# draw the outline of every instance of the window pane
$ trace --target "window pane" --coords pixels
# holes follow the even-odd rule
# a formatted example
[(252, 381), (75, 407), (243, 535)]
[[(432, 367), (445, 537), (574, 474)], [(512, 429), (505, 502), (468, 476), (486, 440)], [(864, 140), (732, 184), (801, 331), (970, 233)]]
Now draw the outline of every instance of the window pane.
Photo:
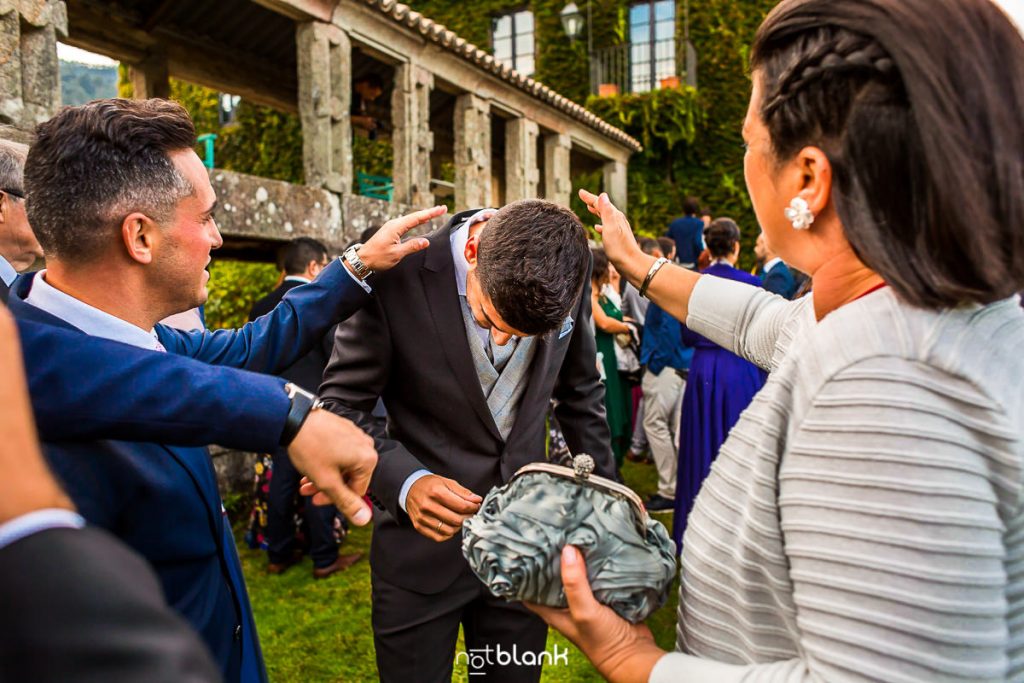
[(674, 0), (658, 0), (655, 4), (655, 20), (670, 20), (674, 19)]
[(630, 29), (630, 42), (635, 44), (638, 43), (645, 43), (650, 41), (650, 26), (646, 22), (641, 24), (631, 24)]
[(638, 23), (649, 23), (650, 19), (650, 7), (648, 3), (642, 3), (631, 6), (629, 20), (631, 26)]
[(674, 36), (674, 31), (675, 27), (674, 22), (659, 22), (655, 24), (655, 40), (661, 41), (662, 40), (671, 40)]
[(532, 34), (534, 31), (534, 19), (532, 11), (522, 11), (515, 14), (515, 28), (517, 33), (522, 34), (527, 33)]
[(528, 56), (532, 56), (534, 51), (534, 43), (532, 34), (525, 35), (518, 35), (515, 40), (515, 53), (517, 57)]
[(493, 35), (495, 39), (511, 36), (512, 28), (512, 19), (510, 15), (506, 15), (494, 19), (493, 27)]
[(631, 60), (633, 64), (638, 65), (642, 62), (645, 63), (649, 63), (651, 58), (650, 51), (650, 43), (635, 43), (631, 45)]
[(516, 64), (516, 70), (520, 73), (528, 76), (533, 74), (535, 70), (534, 57), (532, 56), (527, 56), (517, 57)]
[(505, 61), (510, 61), (512, 57), (512, 44), (511, 39), (503, 39), (495, 40), (494, 45), (494, 54), (495, 58)]

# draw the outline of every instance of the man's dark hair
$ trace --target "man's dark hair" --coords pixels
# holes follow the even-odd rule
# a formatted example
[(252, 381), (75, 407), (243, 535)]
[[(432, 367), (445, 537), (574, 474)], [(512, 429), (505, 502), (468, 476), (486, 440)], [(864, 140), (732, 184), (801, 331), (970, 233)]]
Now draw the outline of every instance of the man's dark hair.
[(656, 239), (664, 257), (668, 257), (676, 250), (676, 243), (674, 239), (669, 237), (660, 237)]
[(1024, 125), (1024, 39), (1003, 12), (989, 0), (784, 0), (769, 15), (758, 31), (752, 51), (752, 67), (764, 88), (759, 113), (769, 131), (773, 155), (780, 165), (809, 144), (824, 150), (832, 166), (832, 197), (846, 236), (859, 258), (909, 303), (933, 309), (968, 303), (987, 303), (1006, 298), (1024, 288)]
[(606, 253), (603, 247), (591, 247), (592, 264), (591, 277), (592, 281), (599, 284), (603, 284), (608, 279), (609, 271), (609, 261)]
[(357, 85), (361, 83), (377, 89), (384, 90), (384, 82), (381, 76), (373, 71), (356, 78), (353, 85)]
[(483, 290), (490, 298), (496, 310), (508, 325), (526, 334), (544, 334), (559, 327), (580, 296), (590, 261), (589, 249), (585, 229), (577, 216), (569, 210), (547, 201), (528, 199), (514, 202), (500, 209), (487, 223), (481, 234), (476, 271)]
[(686, 216), (696, 216), (700, 211), (700, 201), (697, 197), (689, 196), (684, 199), (683, 204), (683, 211)]
[(75, 107), (68, 107), (37, 127), (35, 141), (28, 154), (24, 173), (28, 218), (39, 241), (49, 256), (81, 262), (95, 258), (118, 232), (123, 218), (134, 212), (141, 212), (159, 223), (171, 219), (180, 200), (194, 192), (194, 187), (177, 171), (168, 153), (194, 148), (196, 131), (186, 110), (177, 103), (159, 99), (140, 100), (106, 99)]
[(731, 218), (717, 218), (703, 231), (709, 254), (714, 258), (723, 258), (731, 255), (740, 239), (741, 235), (738, 225)]
[(300, 237), (292, 240), (281, 249), (279, 260), (282, 269), (286, 275), (299, 275), (305, 272), (309, 263), (313, 261), (321, 263), (327, 259), (329, 253), (324, 244), (317, 240), (309, 237)]
[(660, 249), (659, 243), (657, 239), (646, 237), (641, 237), (638, 241), (639, 246), (643, 253), (650, 255), (656, 250)]
[(359, 242), (364, 244), (376, 234), (379, 230), (381, 226), (370, 226), (365, 229), (360, 233)]

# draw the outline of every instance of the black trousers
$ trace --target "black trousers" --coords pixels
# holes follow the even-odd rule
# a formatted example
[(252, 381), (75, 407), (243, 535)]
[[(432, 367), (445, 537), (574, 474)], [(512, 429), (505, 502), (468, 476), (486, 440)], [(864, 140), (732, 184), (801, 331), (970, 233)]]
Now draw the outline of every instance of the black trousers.
[[(287, 562), (292, 556), (295, 538), (295, 526), (294, 519), (297, 497), (301, 475), (292, 464), (285, 450), (279, 448), (273, 455), (273, 467), (268, 494), (267, 527), (266, 531), (269, 561), (275, 563)], [(333, 506), (314, 506), (310, 497), (306, 497), (304, 509), (310, 536), (310, 553), (315, 567), (326, 567), (333, 563), (338, 556), (333, 527), (336, 510)]]
[[(372, 619), (379, 677), (383, 683), (450, 683), (456, 656), (466, 664), (471, 681), (499, 683), (537, 683), (541, 675), (541, 656), (546, 646), (547, 626), (541, 619), (520, 604), (494, 597), (467, 567), (453, 585), (438, 594), (428, 595), (416, 593), (387, 582), (374, 573), (372, 577)], [(465, 637), (465, 651), (455, 652), (461, 623)]]

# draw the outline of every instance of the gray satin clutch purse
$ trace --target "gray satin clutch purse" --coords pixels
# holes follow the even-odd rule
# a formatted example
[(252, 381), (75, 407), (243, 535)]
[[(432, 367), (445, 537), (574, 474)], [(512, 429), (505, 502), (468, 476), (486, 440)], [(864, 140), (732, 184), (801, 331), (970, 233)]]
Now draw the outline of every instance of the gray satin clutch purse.
[(495, 596), (512, 600), (527, 601), (555, 607), (567, 607), (560, 574), (560, 553), (567, 543), (578, 547), (582, 552), (595, 598), (634, 624), (641, 621), (665, 603), (676, 571), (675, 546), (664, 526), (648, 516), (640, 498), (631, 489), (607, 479), (591, 475), (595, 463), (589, 455), (575, 456), (572, 468), (546, 463), (535, 463), (522, 468), (503, 486), (489, 491), (477, 514), (464, 522), (462, 550), (471, 568)]

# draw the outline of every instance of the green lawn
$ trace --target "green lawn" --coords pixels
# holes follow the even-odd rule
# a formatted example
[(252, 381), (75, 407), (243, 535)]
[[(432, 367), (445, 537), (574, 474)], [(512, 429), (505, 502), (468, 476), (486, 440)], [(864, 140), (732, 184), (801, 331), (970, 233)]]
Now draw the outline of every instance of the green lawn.
[[(311, 575), (311, 564), (308, 558), (281, 576), (271, 576), (265, 573), (266, 554), (240, 545), (239, 549), (270, 679), (274, 682), (340, 681), (355, 682), (376, 680), (373, 640), (370, 622), (370, 571), (366, 559), (347, 571), (322, 581), (314, 581)], [(555, 643), (569, 648), (569, 666), (547, 666), (542, 680), (547, 683), (601, 680), (584, 656), (563, 638), (552, 631), (549, 636), (549, 651)], [(673, 587), (669, 603), (647, 620), (659, 644), (668, 650), (673, 646), (677, 587)], [(645, 498), (656, 489), (656, 477), (653, 466), (627, 463), (623, 473), (627, 483)], [(368, 555), (371, 533), (370, 529), (356, 529), (350, 535), (342, 552), (362, 551)], [(453, 681), (468, 681), (465, 664), (456, 667)], [(672, 515), (661, 515), (657, 518), (670, 527)]]

